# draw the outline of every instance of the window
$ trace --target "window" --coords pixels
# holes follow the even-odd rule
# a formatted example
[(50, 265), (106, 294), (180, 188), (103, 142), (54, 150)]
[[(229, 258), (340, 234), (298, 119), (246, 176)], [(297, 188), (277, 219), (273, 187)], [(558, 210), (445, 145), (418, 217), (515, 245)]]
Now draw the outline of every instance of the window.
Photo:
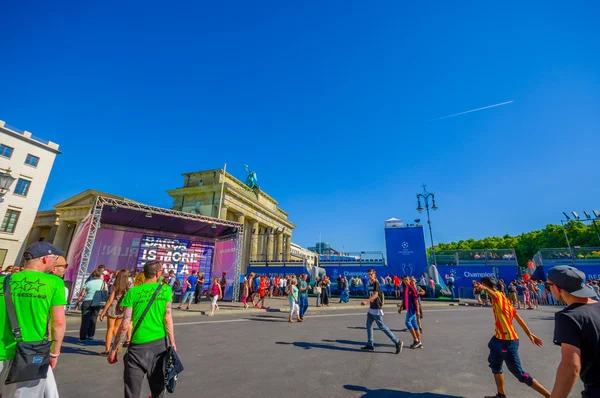
[(3, 232), (13, 233), (16, 227), (20, 213), (19, 211), (11, 210), (10, 209), (6, 211), (6, 213), (4, 219), (0, 228), (0, 231)]
[(29, 154), (28, 154), (26, 158), (25, 164), (35, 167), (37, 167), (39, 161), (39, 157)]
[(14, 148), (7, 146), (3, 144), (0, 144), (0, 156), (11, 158)]
[(27, 196), (31, 181), (20, 178), (19, 178), (16, 185), (14, 192), (14, 194), (22, 196)]

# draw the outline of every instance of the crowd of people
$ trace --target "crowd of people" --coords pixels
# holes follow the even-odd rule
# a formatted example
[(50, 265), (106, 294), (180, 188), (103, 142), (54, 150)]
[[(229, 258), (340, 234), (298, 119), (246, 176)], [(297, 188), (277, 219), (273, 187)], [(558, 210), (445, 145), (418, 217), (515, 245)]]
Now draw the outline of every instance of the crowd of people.
[[(473, 288), (482, 305), (490, 303), (494, 315), (495, 333), (488, 345), (490, 352), (488, 360), (497, 388), (497, 394), (490, 398), (506, 398), (503, 363), (518, 380), (546, 397), (567, 397), (579, 376), (584, 384), (584, 397), (600, 396), (600, 310), (597, 281), (585, 281), (585, 275), (572, 267), (555, 267), (548, 272), (548, 281), (514, 280), (509, 284), (486, 277), (473, 283)], [(76, 300), (81, 309), (80, 343), (95, 339), (96, 318), (108, 320), (103, 354), (110, 364), (116, 364), (121, 347), (127, 347), (127, 355), (123, 356), (125, 397), (139, 397), (144, 377), (148, 383), (153, 397), (160, 397), (166, 389), (173, 389), (176, 376), (183, 368), (177, 356), (171, 308), (174, 295), (181, 294), (180, 310), (190, 309), (190, 304), (205, 296), (211, 300), (211, 314), (215, 313), (227, 287), (226, 273), (213, 279), (204, 291), (204, 275), (195, 271), (182, 280), (172, 272), (165, 274), (159, 261), (148, 261), (140, 272), (125, 270), (110, 271), (101, 265), (91, 273)], [(37, 242), (24, 251), (24, 267), (5, 270), (0, 277), (4, 305), (0, 306), (0, 323), (3, 334), (0, 344), (0, 396), (57, 397), (58, 391), (52, 371), (57, 365), (66, 328), (65, 311), (68, 294), (62, 279), (67, 266), (65, 253), (45, 242)], [(423, 349), (422, 307), (420, 298), (430, 293), (432, 279), (385, 275), (378, 277), (372, 268), (366, 275), (366, 284), (361, 278), (340, 276), (336, 281), (341, 293), (339, 302), (348, 302), (352, 283), (359, 279), (368, 289), (362, 305), (369, 307), (366, 320), (367, 342), (362, 351), (375, 351), (373, 328), (374, 322), (394, 344), (396, 355), (403, 351), (404, 343), (390, 331), (383, 321), (385, 296), (400, 299), (398, 313), (406, 313), (405, 324), (413, 340), (410, 349)], [(518, 353), (519, 339), (512, 321), (517, 322), (534, 345), (540, 346), (544, 343), (534, 335), (517, 311), (521, 308), (533, 309), (555, 303), (567, 305), (556, 314), (554, 341), (561, 346), (561, 359), (552, 393), (523, 369)], [(303, 322), (309, 305), (308, 296), (309, 290), (316, 294), (316, 306), (329, 306), (332, 282), (327, 275), (310, 283), (308, 274), (268, 277), (251, 273), (241, 279), (241, 297), (245, 307), (265, 308), (265, 297), (286, 296), (290, 306), (289, 323)], [(28, 364), (27, 372), (34, 368), (38, 376), (25, 375), (22, 351), (26, 347), (42, 354), (42, 361)], [(446, 277), (447, 284), (453, 283), (453, 274)]]
[[(546, 281), (542, 280), (526, 279), (513, 279), (508, 285), (502, 278), (497, 282), (498, 290), (504, 294), (510, 301), (512, 305), (518, 309), (524, 309), (533, 310), (538, 309), (542, 306), (559, 306), (563, 305), (554, 295), (550, 286)], [(491, 302), (490, 298), (485, 289), (481, 288), (477, 281), (472, 281), (473, 287), (473, 294), (477, 301), (478, 305), (483, 306), (489, 305)], [(600, 300), (600, 281), (587, 279), (586, 284), (596, 295)]]

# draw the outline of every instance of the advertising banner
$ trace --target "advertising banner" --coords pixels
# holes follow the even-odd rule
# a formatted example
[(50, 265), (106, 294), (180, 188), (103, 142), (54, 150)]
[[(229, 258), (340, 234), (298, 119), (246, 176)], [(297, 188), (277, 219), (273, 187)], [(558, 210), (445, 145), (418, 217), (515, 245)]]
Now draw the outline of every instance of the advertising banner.
[(474, 280), (478, 281), (482, 278), (488, 276), (498, 279), (503, 279), (508, 283), (515, 279), (519, 268), (512, 266), (438, 266), (437, 268), (440, 276), (445, 283), (445, 276), (447, 275), (454, 274), (455, 282), (454, 286), (458, 288), (467, 288), (472, 287), (472, 281)]
[(236, 279), (235, 275), (236, 245), (236, 240), (219, 241), (215, 245), (215, 259), (212, 273), (212, 277), (221, 279), (224, 272), (227, 283), (224, 290), (224, 300), (232, 300), (232, 291), (234, 282), (239, 283)]
[(385, 228), (385, 237), (387, 260), (390, 270), (390, 274), (409, 275), (418, 277), (424, 271), (427, 266), (426, 251), (423, 227), (418, 227), (396, 228)]

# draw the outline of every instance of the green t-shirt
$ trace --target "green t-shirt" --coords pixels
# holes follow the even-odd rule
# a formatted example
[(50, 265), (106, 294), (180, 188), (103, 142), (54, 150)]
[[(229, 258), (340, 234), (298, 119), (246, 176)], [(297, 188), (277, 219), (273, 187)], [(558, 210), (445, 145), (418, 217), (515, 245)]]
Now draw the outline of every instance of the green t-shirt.
[[(172, 291), (168, 284), (161, 284), (162, 288), (142, 322), (132, 339), (132, 344), (141, 344), (165, 338), (166, 332), (164, 319), (166, 311), (166, 303), (172, 302)], [(121, 303), (121, 307), (132, 307), (132, 320), (134, 329), (152, 296), (157, 288), (159, 283), (158, 283), (145, 284), (129, 289), (125, 295)]]
[[(307, 282), (302, 280), (299, 283), (298, 287), (299, 289), (306, 288), (307, 286)], [(307, 296), (308, 292), (308, 290), (299, 290), (299, 296)]]
[[(67, 304), (65, 293), (65, 288), (63, 280), (53, 275), (35, 271), (25, 270), (10, 276), (12, 300), (14, 304), (16, 317), (22, 332), (23, 340), (27, 342), (41, 341), (48, 337), (48, 320), (53, 306), (63, 306)], [(0, 360), (14, 359), (16, 342), (12, 333), (4, 299), (4, 290), (3, 285), (5, 276), (1, 276), (0, 281), (0, 296), (2, 300), (0, 307), (0, 329), (2, 336), (0, 343)]]

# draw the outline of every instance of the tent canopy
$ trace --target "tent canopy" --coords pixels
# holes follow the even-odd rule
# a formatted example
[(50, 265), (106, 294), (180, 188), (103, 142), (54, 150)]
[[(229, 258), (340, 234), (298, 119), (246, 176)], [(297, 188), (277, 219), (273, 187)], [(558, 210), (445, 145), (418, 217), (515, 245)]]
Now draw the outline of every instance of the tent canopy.
[(153, 230), (159, 232), (165, 232), (216, 239), (232, 235), (240, 231), (242, 224), (240, 223), (187, 213), (143, 205), (133, 202), (110, 199), (103, 206), (100, 220), (101, 224), (108, 224), (126, 227)]

